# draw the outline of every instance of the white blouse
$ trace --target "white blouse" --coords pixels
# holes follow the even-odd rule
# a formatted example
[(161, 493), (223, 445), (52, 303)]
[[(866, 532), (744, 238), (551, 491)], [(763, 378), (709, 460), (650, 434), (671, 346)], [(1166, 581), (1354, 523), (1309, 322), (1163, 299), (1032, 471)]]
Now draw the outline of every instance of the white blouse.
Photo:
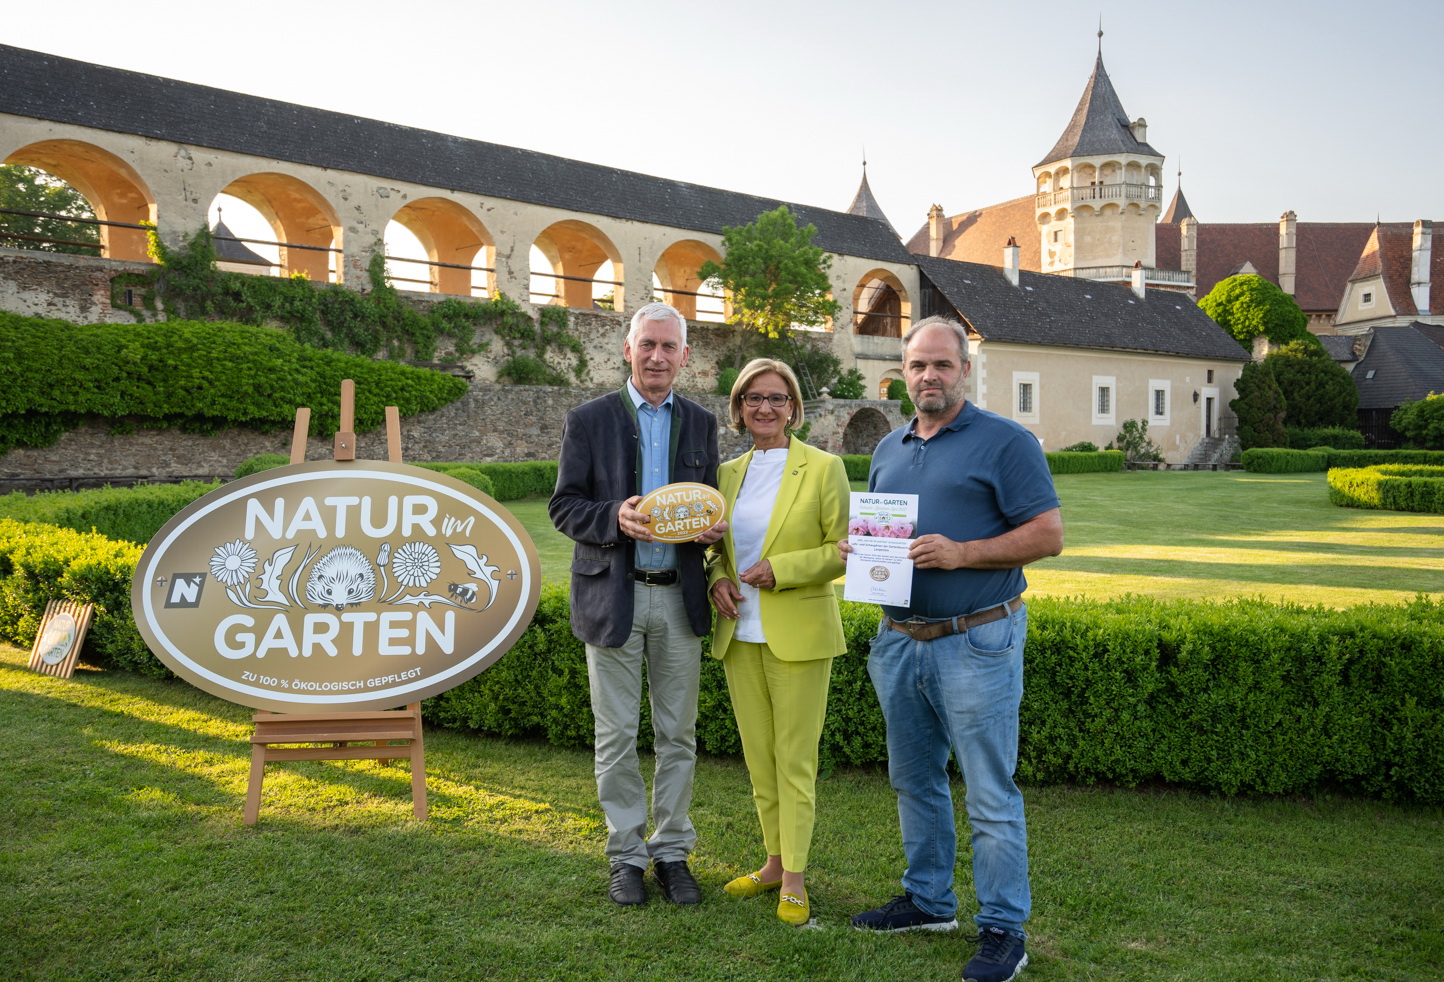
[[(738, 576), (760, 560), (763, 545), (785, 470), (788, 446), (754, 451), (732, 512), (731, 531)], [(742, 598), (738, 605), (739, 613), (733, 635), (737, 640), (754, 643), (766, 643), (760, 615), (759, 591), (754, 587), (738, 581)]]

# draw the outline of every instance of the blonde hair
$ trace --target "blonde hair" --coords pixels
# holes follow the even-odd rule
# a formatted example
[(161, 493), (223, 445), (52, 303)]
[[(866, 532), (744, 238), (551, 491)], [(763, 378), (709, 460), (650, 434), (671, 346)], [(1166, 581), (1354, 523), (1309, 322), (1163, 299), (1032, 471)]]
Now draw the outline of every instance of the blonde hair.
[(802, 396), (799, 383), (792, 369), (783, 362), (771, 359), (759, 358), (752, 360), (743, 368), (732, 386), (729, 402), (730, 424), (739, 434), (746, 431), (741, 412), (743, 396), (747, 389), (759, 376), (774, 372), (782, 378), (791, 398), (791, 414), (785, 428), (790, 432), (800, 427), (804, 419)]

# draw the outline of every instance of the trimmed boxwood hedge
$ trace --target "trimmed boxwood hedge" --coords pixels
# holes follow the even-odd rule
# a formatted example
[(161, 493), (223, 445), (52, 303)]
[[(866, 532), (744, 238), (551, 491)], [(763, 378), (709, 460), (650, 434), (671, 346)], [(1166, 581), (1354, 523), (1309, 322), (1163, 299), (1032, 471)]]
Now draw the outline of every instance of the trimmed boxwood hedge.
[(1444, 514), (1444, 466), (1415, 466), (1396, 464), (1362, 468), (1342, 468), (1330, 470), (1327, 477), (1330, 502), (1340, 506), (1413, 512)]
[(1278, 448), (1251, 448), (1243, 451), (1241, 456), (1245, 471), (1252, 473), (1285, 473), (1322, 472), (1327, 470), (1329, 465), (1329, 453), (1324, 450), (1294, 450)]
[[(475, 487), (498, 501), (515, 500), (541, 494), (550, 495), (555, 488), (557, 469), (556, 461), (532, 461), (497, 463), (450, 462), (417, 463), (416, 466), (444, 473)], [(236, 477), (241, 477), (288, 463), (289, 458), (278, 454), (261, 454), (247, 459), (237, 468)]]
[[(1444, 802), (1444, 603), (1422, 597), (1403, 605), (1369, 605), (1342, 610), (1253, 600), (1203, 601), (1032, 599), (1018, 776), (1031, 782), (1106, 781), (1129, 785), (1156, 780), (1221, 793), (1301, 793), (1332, 788), (1391, 799)], [(99, 616), (86, 641), (85, 659), (160, 677), (169, 673), (146, 648), (131, 618), (129, 590), (140, 547), (51, 526), (0, 519), (0, 638), (29, 647), (46, 601), (56, 597), (96, 602)], [(570, 632), (567, 589), (546, 586), (534, 619), (513, 649), (487, 672), (425, 703), (429, 723), (507, 736), (539, 736), (564, 746), (587, 746), (592, 736), (584, 647)], [(865, 669), (869, 642), (877, 628), (877, 608), (845, 601), (841, 606), (848, 650), (835, 660), (821, 748), (824, 767), (885, 761), (884, 723)], [(703, 665), (697, 734), (700, 749), (717, 755), (741, 752), (720, 664), (708, 656)], [(644, 699), (644, 744), (650, 724)]]
[(30, 496), (17, 492), (0, 497), (0, 516), (30, 522), (39, 522), (83, 532), (96, 532), (110, 539), (139, 543), (147, 543), (170, 518), (200, 497), (219, 487), (219, 483), (187, 481), (175, 484), (139, 485), (127, 488), (104, 488), (92, 490), (43, 492)]
[[(1120, 451), (1076, 452), (1071, 451), (1045, 452), (1050, 474), (1065, 474), (1095, 472), (1122, 472), (1125, 455)], [(842, 455), (849, 481), (867, 481), (870, 472), (871, 455)]]
[(1241, 453), (1246, 472), (1271, 473), (1320, 472), (1336, 468), (1360, 468), (1386, 464), (1402, 464), (1432, 466), (1444, 466), (1444, 451), (1412, 450), (1346, 450), (1327, 448), (1312, 450), (1296, 450), (1276, 448), (1252, 448)]

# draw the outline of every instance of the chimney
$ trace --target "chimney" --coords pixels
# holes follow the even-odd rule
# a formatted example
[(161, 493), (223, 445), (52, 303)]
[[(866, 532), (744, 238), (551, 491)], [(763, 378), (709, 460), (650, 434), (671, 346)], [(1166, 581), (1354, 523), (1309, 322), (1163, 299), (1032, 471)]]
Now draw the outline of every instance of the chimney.
[(1410, 290), (1418, 315), (1425, 316), (1430, 314), (1430, 293), (1431, 289), (1430, 272), (1432, 253), (1432, 223), (1426, 220), (1417, 220), (1413, 227), (1411, 277)]
[(1132, 289), (1136, 296), (1141, 299), (1145, 297), (1146, 290), (1145, 283), (1145, 270), (1140, 261), (1135, 261), (1131, 273), (1131, 283)]
[(1003, 272), (1012, 286), (1017, 287), (1019, 283), (1019, 248), (1014, 237), (1010, 236), (1003, 251)]
[(928, 212), (929, 244), (928, 255), (934, 257), (941, 256), (946, 224), (944, 213), (941, 205), (935, 203)]
[(1130, 130), (1135, 140), (1140, 143), (1146, 143), (1146, 139), (1147, 123), (1145, 118), (1141, 117), (1129, 124)]
[(1279, 224), (1279, 288), (1291, 296), (1295, 295), (1296, 277), (1297, 218), (1295, 211), (1289, 210), (1281, 216)]

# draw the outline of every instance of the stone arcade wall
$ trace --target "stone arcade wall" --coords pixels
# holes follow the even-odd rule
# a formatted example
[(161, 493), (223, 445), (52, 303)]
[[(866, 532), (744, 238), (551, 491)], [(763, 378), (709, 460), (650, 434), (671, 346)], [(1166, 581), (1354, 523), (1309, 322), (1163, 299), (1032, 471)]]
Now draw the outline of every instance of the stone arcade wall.
[[(230, 478), (241, 461), (260, 453), (290, 453), (290, 431), (263, 433), (235, 428), (213, 436), (144, 429), (128, 434), (111, 434), (105, 425), (89, 424), (64, 435), (56, 445), (39, 449), (17, 449), (0, 458), (0, 491), (130, 484), (140, 480), (162, 482), (188, 478)], [(403, 456), (409, 462), (550, 460), (557, 458), (566, 411), (610, 390), (474, 384), (460, 400), (440, 410), (401, 420)], [(872, 434), (902, 423), (897, 402), (823, 400), (807, 406), (808, 417), (814, 420), (809, 443), (843, 453), (845, 441), (872, 440), (865, 450), (851, 449), (845, 452), (869, 452), (876, 441)], [(687, 394), (719, 416), (723, 459), (737, 455), (751, 446), (745, 437), (726, 429), (726, 396)], [(384, 430), (358, 434), (357, 455), (366, 459), (386, 459)], [(329, 437), (310, 439), (307, 460), (328, 459), (334, 443)]]

